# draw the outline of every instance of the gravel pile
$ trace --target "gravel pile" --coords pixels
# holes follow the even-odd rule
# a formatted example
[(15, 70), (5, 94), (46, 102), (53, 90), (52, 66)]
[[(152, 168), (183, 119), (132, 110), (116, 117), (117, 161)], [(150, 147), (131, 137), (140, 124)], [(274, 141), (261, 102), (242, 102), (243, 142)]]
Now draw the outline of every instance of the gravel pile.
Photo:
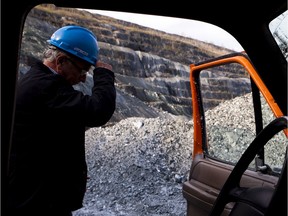
[[(165, 114), (166, 118), (162, 117), (154, 118), (131, 118), (125, 119), (112, 126), (106, 127), (92, 128), (86, 131), (86, 148), (89, 180), (83, 208), (73, 213), (74, 216), (167, 216), (184, 216), (186, 213), (186, 202), (182, 195), (182, 183), (187, 180), (191, 162), (191, 156), (193, 144), (193, 120), (182, 117)], [(214, 109), (209, 111), (212, 116), (221, 116), (226, 124), (233, 129), (238, 128), (233, 123), (242, 104), (247, 100), (251, 100), (251, 95), (249, 94), (224, 103)], [(252, 125), (252, 121), (244, 120), (245, 124), (238, 129), (237, 135), (253, 133)], [(214, 132), (220, 134), (222, 129), (219, 122), (215, 123), (214, 118), (207, 118), (207, 125), (212, 125), (217, 126)], [(226, 136), (219, 139), (223, 146), (223, 140), (230, 138), (235, 136)], [(245, 116), (245, 119), (251, 119), (253, 116)]]
[[(208, 110), (205, 114), (208, 133), (208, 138), (210, 146), (209, 153), (218, 158), (236, 163), (248, 146), (253, 140), (256, 134), (254, 114), (254, 110), (252, 106), (246, 106), (248, 105), (252, 105), (252, 97), (250, 93), (243, 96), (234, 98), (233, 100), (223, 102), (212, 110)], [(277, 169), (282, 166), (284, 154), (286, 148), (287, 142), (283, 133), (279, 133), (265, 145), (265, 151), (268, 151), (265, 155), (265, 163), (270, 165), (272, 167)], [(275, 117), (270, 108), (265, 102), (263, 98), (261, 98), (262, 102), (263, 126), (264, 127), (268, 125)], [(250, 165), (251, 169), (255, 167), (254, 160)]]
[(86, 139), (87, 147), (87, 159), (89, 170), (89, 179), (84, 208), (74, 215), (90, 216), (95, 215), (112, 216), (129, 215), (133, 216), (148, 215), (184, 215), (185, 207), (186, 203), (181, 194), (182, 182), (187, 179), (189, 167), (191, 163), (192, 143), (192, 121), (183, 120), (183, 118), (173, 118), (165, 119), (161, 117), (152, 119), (138, 118), (129, 118), (121, 121), (112, 127), (98, 128), (93, 128), (87, 131)]

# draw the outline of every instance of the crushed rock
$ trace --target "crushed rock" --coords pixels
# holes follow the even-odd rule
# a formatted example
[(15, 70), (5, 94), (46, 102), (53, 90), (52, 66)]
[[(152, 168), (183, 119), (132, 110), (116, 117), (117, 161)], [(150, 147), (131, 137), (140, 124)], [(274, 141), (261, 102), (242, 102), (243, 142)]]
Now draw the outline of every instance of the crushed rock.
[[(87, 186), (87, 190), (84, 201), (84, 207), (74, 212), (72, 216), (169, 216), (185, 216), (187, 207), (186, 202), (182, 194), (182, 185), (188, 178), (189, 171), (192, 161), (193, 137), (193, 124), (192, 119), (188, 119), (184, 117), (166, 114), (157, 118), (142, 118), (134, 117), (125, 119), (112, 126), (93, 128), (86, 131), (86, 155), (88, 167), (88, 173), (89, 177)], [(224, 122), (233, 128), (236, 116), (239, 114), (239, 109), (251, 109), (246, 107), (241, 106), (244, 102), (251, 99), (251, 94), (248, 94), (228, 101), (209, 111), (212, 116), (218, 115), (225, 118)], [(245, 120), (241, 134), (247, 134), (247, 130), (253, 127), (253, 121)], [(218, 123), (214, 121), (216, 118), (206, 119), (207, 125), (217, 125)], [(217, 127), (217, 133), (221, 133), (221, 127)], [(242, 119), (248, 119), (254, 117), (246, 116)], [(223, 146), (223, 140), (221, 142)]]
[(184, 215), (186, 206), (186, 202), (182, 196), (182, 183), (187, 179), (191, 161), (193, 141), (192, 121), (183, 121), (183, 117), (176, 117), (165, 119), (161, 117), (155, 118), (139, 118), (134, 117), (123, 120), (111, 127), (90, 128), (86, 133), (86, 143), (87, 161), (89, 169), (88, 173), (89, 177), (84, 208), (74, 214), (78, 216), (107, 215), (138, 215), (154, 215)]

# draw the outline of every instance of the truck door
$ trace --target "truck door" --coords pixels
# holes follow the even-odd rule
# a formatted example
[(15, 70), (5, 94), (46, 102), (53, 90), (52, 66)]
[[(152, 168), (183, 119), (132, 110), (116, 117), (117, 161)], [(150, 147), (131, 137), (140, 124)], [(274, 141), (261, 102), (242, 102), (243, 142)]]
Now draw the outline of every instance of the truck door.
[[(190, 79), (192, 98), (194, 130), (193, 141), (193, 161), (191, 166), (189, 178), (183, 185), (183, 195), (187, 202), (187, 216), (204, 216), (208, 215), (221, 189), (230, 173), (241, 156), (248, 146), (262, 129), (271, 121), (277, 117), (283, 116), (281, 111), (254, 68), (248, 57), (245, 53), (234, 53), (197, 64), (190, 65)], [(249, 166), (242, 177), (240, 183), (244, 187), (269, 187), (274, 188), (278, 181), (282, 168), (285, 156), (286, 146), (286, 130), (276, 136), (259, 151), (254, 160)], [(234, 203), (228, 203), (225, 207), (222, 215), (229, 215)]]

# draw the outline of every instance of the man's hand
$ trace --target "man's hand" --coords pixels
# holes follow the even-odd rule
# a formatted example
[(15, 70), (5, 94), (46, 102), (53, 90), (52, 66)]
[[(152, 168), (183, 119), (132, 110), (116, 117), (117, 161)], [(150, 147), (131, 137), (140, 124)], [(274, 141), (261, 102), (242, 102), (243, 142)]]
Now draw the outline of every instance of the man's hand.
[(112, 71), (112, 66), (109, 64), (99, 61), (97, 61), (96, 65), (96, 69), (98, 67), (105, 68), (111, 71)]

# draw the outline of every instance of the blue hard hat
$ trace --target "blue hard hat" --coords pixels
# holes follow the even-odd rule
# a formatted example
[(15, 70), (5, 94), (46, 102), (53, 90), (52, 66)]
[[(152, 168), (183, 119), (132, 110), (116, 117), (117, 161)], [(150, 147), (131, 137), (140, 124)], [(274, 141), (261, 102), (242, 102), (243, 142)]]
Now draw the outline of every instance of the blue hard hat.
[(93, 65), (95, 65), (98, 59), (99, 49), (97, 39), (95, 35), (89, 30), (80, 26), (70, 25), (71, 26), (66, 26), (59, 29), (54, 32), (51, 37), (48, 41), (50, 44), (61, 49), (62, 50), (67, 52)]

